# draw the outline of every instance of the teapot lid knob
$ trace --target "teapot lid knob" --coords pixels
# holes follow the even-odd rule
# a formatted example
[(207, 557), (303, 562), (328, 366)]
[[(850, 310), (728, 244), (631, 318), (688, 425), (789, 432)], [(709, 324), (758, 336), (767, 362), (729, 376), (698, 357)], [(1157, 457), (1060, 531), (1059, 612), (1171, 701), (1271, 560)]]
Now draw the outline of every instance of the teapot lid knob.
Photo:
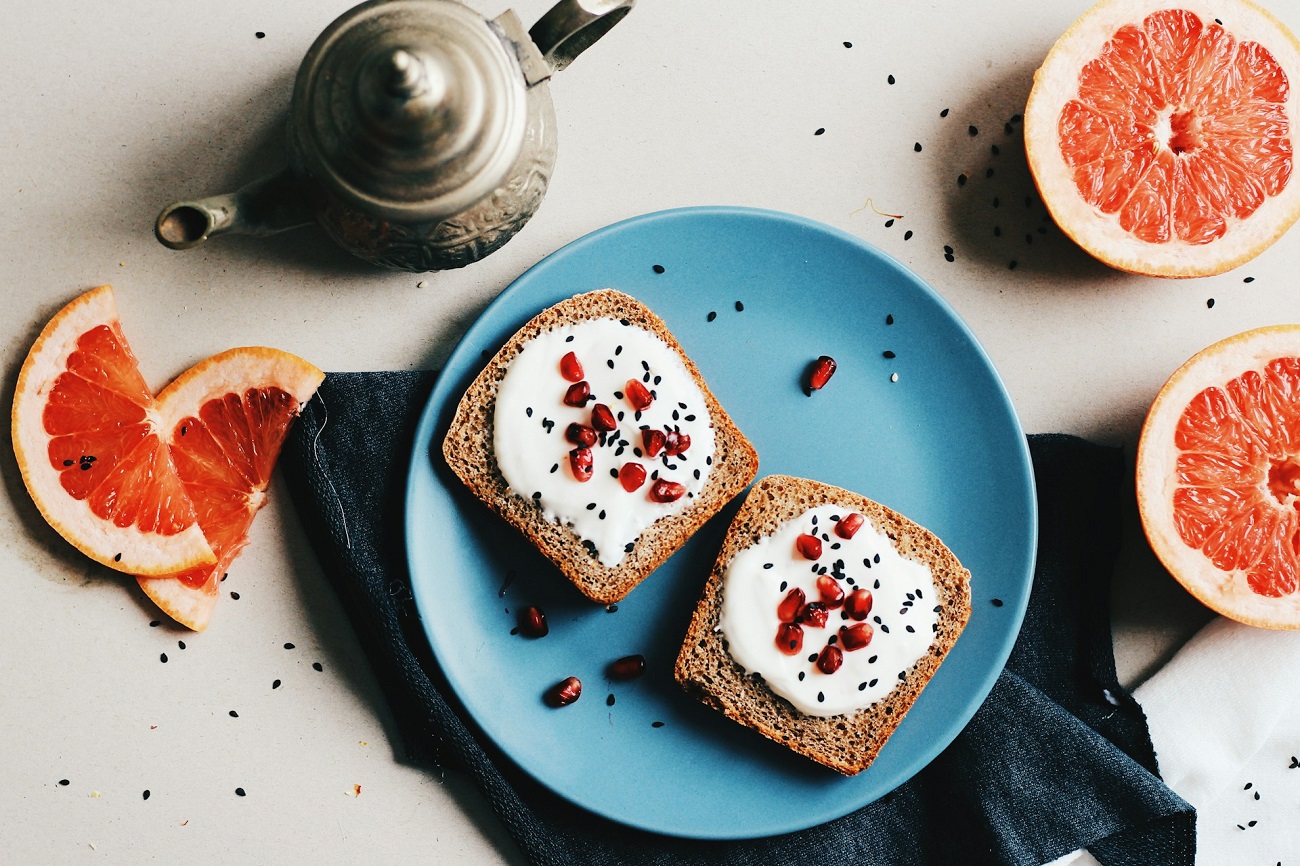
[(479, 14), (452, 0), (371, 0), (345, 13), (321, 34), (306, 55), (296, 77), (289, 137), (302, 170), (354, 205), (387, 218), (404, 221), (434, 221), (463, 211), (500, 186), (521, 151), (527, 119), (525, 86), (514, 57), (507, 52), (499, 36)]

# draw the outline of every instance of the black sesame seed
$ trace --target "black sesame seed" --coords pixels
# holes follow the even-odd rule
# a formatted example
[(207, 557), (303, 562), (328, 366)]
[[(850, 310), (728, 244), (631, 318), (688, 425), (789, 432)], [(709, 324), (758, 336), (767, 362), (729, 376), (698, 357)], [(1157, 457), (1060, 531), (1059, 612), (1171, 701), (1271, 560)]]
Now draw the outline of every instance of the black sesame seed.
[(532, 499), (536, 501), (541, 499), (542, 495), (540, 491), (535, 491), (531, 496)]
[(70, 459), (66, 459), (62, 462), (64, 466), (71, 466), (77, 461), (74, 461)]
[(1000, 150), (997, 144), (993, 144), (991, 147), (991, 151), (992, 155), (996, 156), (1000, 154)]
[(787, 590), (788, 586), (788, 581), (782, 581), (779, 587), (779, 591), (783, 592)]
[(528, 417), (532, 417), (533, 413), (533, 411), (532, 407), (527, 407), (526, 410), (526, 416)]
[(1004, 132), (1006, 135), (1010, 135), (1013, 133), (1013, 129), (1010, 123), (1006, 123), (1008, 124), (1004, 124)]
[(920, 153), (923, 149), (922, 144), (919, 142), (914, 143), (914, 151)]
[(571, 342), (575, 339), (573, 335), (570, 335), (566, 337), (565, 341), (566, 343)]
[(805, 678), (805, 672), (801, 671), (800, 671), (797, 677), (799, 681), (803, 681)]
[(948, 116), (949, 112), (949, 108), (945, 108), (939, 112), (939, 117), (944, 117)]
[(1002, 233), (1000, 226), (995, 226), (993, 230), (993, 235), (996, 237), (1000, 237)]
[(590, 511), (595, 509), (598, 503), (592, 502), (586, 505), (586, 510)]
[(958, 186), (961, 187), (965, 185), (968, 179), (968, 175), (966, 173), (962, 173), (957, 176), (956, 182)]
[(598, 514), (598, 519), (602, 520), (606, 519), (606, 511), (602, 509)]
[(900, 671), (898, 675), (898, 679), (901, 681), (904, 681), (906, 677), (906, 672), (904, 671)]
[(186, 645), (184, 641), (179, 639), (178, 644), (178, 648), (182, 650), (186, 649)]
[(555, 463), (550, 470), (550, 473), (554, 473), (558, 471), (559, 467), (559, 463)]
[(971, 124), (968, 128), (968, 134), (972, 137), (978, 136), (978, 128)]
[(825, 701), (825, 697), (823, 692), (819, 692), (817, 697), (818, 701), (819, 702), (823, 702)]
[(878, 678), (873, 678), (867, 683), (868, 687), (875, 687), (879, 682)]
[(270, 687), (274, 690), (277, 689), (281, 686), (281, 679), (275, 679)]
[(1251, 283), (1256, 279), (1252, 276), (1248, 276), (1243, 279), (1243, 283), (1247, 284)]
[(1002, 607), (1004, 603), (1000, 598), (992, 598), (991, 603), (996, 607)]
[(162, 653), (161, 655), (160, 653), (160, 662), (163, 663), (167, 663), (168, 659), (166, 653)]
[(907, 230), (904, 234), (904, 241), (910, 240), (913, 235), (912, 230)]
[(868, 660), (868, 664), (873, 664), (877, 662), (878, 656), (873, 654)]
[(154, 620), (149, 623), (150, 628), (151, 627), (157, 627), (160, 625), (160, 621), (156, 620)]
[[(656, 375), (653, 379), (653, 384), (657, 386), (661, 383), (663, 377)], [(652, 389), (652, 396), (657, 396)]]
[(825, 130), (825, 128), (818, 128), (814, 133), (815, 136), (819, 136), (824, 134)]
[(895, 79), (894, 75), (890, 74), (887, 78), (888, 84), (892, 85), (896, 83), (896, 79)]
[(735, 302), (735, 310), (738, 312), (744, 312), (744, 306), (743, 302), (739, 300)]
[(609, 693), (606, 699), (606, 706), (613, 706), (616, 701), (615, 695), (613, 693)]
[(657, 274), (661, 274), (665, 272), (664, 266), (658, 264), (652, 265), (652, 271)]
[(237, 718), (239, 717), (237, 711), (233, 710), (229, 710), (229, 716), (233, 718)]
[(1011, 260), (1009, 263), (1009, 270), (1015, 270), (1018, 264), (1016, 260)]
[(843, 44), (845, 48), (852, 48), (852, 43), (847, 41), (846, 40)]
[(995, 172), (993, 168), (991, 167), (986, 169), (986, 179), (994, 177)]
[(913, 626), (909, 624), (905, 626), (905, 630), (910, 633), (915, 633), (915, 630)]
[(151, 793), (149, 789), (145, 789), (142, 793), (142, 799), (147, 800), (151, 797)]
[(896, 354), (890, 350), (886, 350), (882, 353), (882, 357), (888, 359), (892, 359), (896, 358)]
[(884, 226), (888, 228), (892, 227), (894, 223), (894, 219), (890, 218), (885, 221)]
[(240, 797), (246, 796), (245, 788), (240, 787), (235, 788), (235, 794)]
[(651, 723), (652, 728), (658, 728), (663, 727), (665, 723), (661, 721), (656, 721)]
[(635, 542), (630, 542), (625, 545), (624, 552), (629, 553), (633, 551), (635, 547)]
[(65, 778), (66, 779), (60, 779), (57, 783), (61, 786), (66, 786), (70, 785), (70, 780)]
[(877, 564), (879, 564), (880, 560), (880, 556), (879, 553), (878, 553), (873, 556), (873, 562)]
[(323, 665), (319, 662), (314, 662), (312, 665), (313, 669), (319, 672), (323, 672)]
[(116, 562), (120, 562), (122, 558), (122, 555), (119, 551), (114, 557), (114, 561)]
[(886, 634), (890, 633), (890, 630), (888, 626), (882, 623), (880, 626), (882, 632)]
[[(808, 662), (815, 662), (818, 657), (818, 653), (814, 653), (808, 656)], [(793, 643), (790, 645), (793, 647)]]

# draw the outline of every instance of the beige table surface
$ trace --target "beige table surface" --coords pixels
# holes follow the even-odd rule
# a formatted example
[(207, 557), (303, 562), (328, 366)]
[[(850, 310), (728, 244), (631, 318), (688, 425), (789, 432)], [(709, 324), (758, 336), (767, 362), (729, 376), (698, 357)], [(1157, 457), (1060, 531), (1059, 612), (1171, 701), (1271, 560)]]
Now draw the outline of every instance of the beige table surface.
[[(875, 244), (927, 280), (967, 321), (999, 368), (1027, 431), (1064, 431), (1132, 449), (1147, 405), (1168, 374), (1203, 345), (1253, 326), (1300, 319), (1296, 277), (1300, 232), (1292, 232), (1252, 263), (1221, 277), (1175, 282), (1125, 276), (1098, 265), (1058, 234), (1031, 193), (1018, 122), (1037, 63), (1086, 2), (817, 2), (648, 0), (553, 83), (562, 141), (550, 194), (536, 218), (503, 250), (467, 270), (428, 276), (380, 272), (351, 259), (311, 229), (269, 240), (229, 239), (189, 253), (168, 252), (151, 238), (152, 217), (173, 198), (226, 191), (280, 165), (283, 115), (297, 63), (315, 35), (349, 4), (344, 0), (196, 3), (4, 0), (0, 17), (0, 359), (5, 407), (24, 353), (47, 318), (84, 288), (114, 283), (124, 326), (149, 381), (158, 387), (199, 358), (238, 344), (275, 344), (332, 371), (437, 367), (475, 316), (520, 272), (565, 243), (622, 217), (689, 204), (736, 204), (784, 210), (821, 220)], [(159, 616), (132, 584), (79, 556), (39, 519), (7, 447), (0, 449), (0, 816), (0, 859), (10, 863), (523, 862), (504, 830), (466, 778), (406, 766), (395, 752), (391, 719), (277, 479), (246, 554), (233, 566), (213, 626), (201, 636), (149, 621)], [(1116, 579), (1116, 647), (1125, 680), (1139, 682), (1208, 616), (1159, 569), (1130, 517), (1124, 562)], [(1275, 0), (1275, 13), (1300, 28), (1300, 1)], [(547, 8), (546, 0), (520, 0), (520, 15), (529, 24)], [(891, 228), (874, 210), (904, 215)], [(495, 16), (502, 3), (473, 4)]]

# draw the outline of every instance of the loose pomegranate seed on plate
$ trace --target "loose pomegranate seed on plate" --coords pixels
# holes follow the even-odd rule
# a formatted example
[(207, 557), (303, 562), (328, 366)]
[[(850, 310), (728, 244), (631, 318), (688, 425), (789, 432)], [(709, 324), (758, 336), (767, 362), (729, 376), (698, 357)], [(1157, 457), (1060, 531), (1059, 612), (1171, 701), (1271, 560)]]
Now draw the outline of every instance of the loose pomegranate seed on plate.
[(809, 602), (803, 606), (798, 615), (798, 620), (802, 623), (809, 626), (819, 628), (825, 627), (829, 615), (828, 606), (821, 602)]
[(653, 401), (653, 397), (650, 392), (641, 381), (634, 379), (628, 379), (624, 390), (625, 396), (631, 406), (638, 411), (643, 411), (649, 408)]
[(622, 681), (632, 680), (643, 675), (646, 669), (646, 664), (644, 656), (640, 654), (634, 654), (617, 659), (608, 666), (607, 673), (611, 679)]
[(566, 429), (565, 436), (566, 440), (576, 445), (583, 446), (591, 446), (595, 444), (597, 440), (597, 432), (592, 428), (575, 422), (568, 425)]
[(816, 582), (817, 588), (822, 600), (829, 609), (838, 609), (844, 602), (845, 594), (843, 589), (835, 578), (827, 574), (818, 577)]
[(851, 539), (863, 524), (865, 519), (863, 515), (859, 513), (854, 512), (845, 516), (835, 524), (835, 533), (840, 537), (846, 539)]
[(566, 405), (582, 408), (590, 397), (590, 388), (589, 383), (584, 380), (571, 385), (566, 391), (563, 401)]
[(529, 605), (519, 610), (517, 616), (517, 620), (520, 633), (527, 637), (538, 638), (546, 636), (549, 632), (549, 628), (545, 614), (539, 607)]
[(841, 626), (838, 631), (840, 642), (845, 650), (852, 651), (865, 647), (869, 644), (873, 636), (874, 630), (870, 624), (864, 622), (849, 626)]
[(584, 371), (574, 352), (570, 351), (562, 357), (559, 366), (562, 377), (568, 381), (577, 383), (584, 378)]
[(590, 447), (578, 447), (569, 452), (570, 467), (576, 480), (583, 482), (589, 481), (593, 473), (593, 455)]
[(795, 621), (804, 606), (806, 599), (804, 591), (799, 586), (791, 589), (777, 607), (778, 619), (784, 623), (791, 623)]
[(825, 674), (833, 674), (840, 668), (843, 662), (843, 652), (837, 647), (832, 645), (828, 645), (824, 647), (819, 655), (816, 663), (819, 670)]
[(637, 491), (644, 483), (647, 477), (646, 470), (641, 464), (633, 462), (627, 462), (619, 469), (619, 482), (628, 493)]
[(784, 623), (778, 627), (775, 639), (775, 644), (781, 652), (787, 655), (796, 655), (801, 651), (803, 643), (803, 630), (798, 624), (790, 623)]
[(668, 481), (663, 478), (655, 481), (650, 490), (649, 496), (652, 501), (659, 503), (667, 503), (675, 501), (685, 494), (686, 490), (685, 486), (679, 483)]
[(851, 591), (844, 602), (844, 608), (851, 618), (858, 621), (866, 619), (872, 609), (873, 603), (873, 598), (870, 590), (861, 588)]
[(836, 369), (836, 362), (830, 356), (822, 355), (809, 366), (806, 392), (810, 395), (812, 391), (819, 390), (824, 387), (833, 375)]
[(796, 548), (801, 555), (806, 559), (814, 561), (820, 558), (822, 551), (822, 542), (817, 536), (808, 534), (800, 534), (796, 540)]
[(656, 457), (666, 446), (666, 437), (663, 431), (651, 429), (642, 430), (642, 438), (643, 446), (646, 456), (652, 458)]
[(562, 707), (573, 703), (579, 699), (582, 689), (581, 681), (576, 677), (570, 676), (550, 688), (544, 693), (543, 698), (546, 704), (552, 707)]
[(591, 425), (595, 430), (606, 432), (614, 431), (617, 427), (617, 422), (613, 413), (608, 405), (602, 403), (598, 403), (593, 406), (592, 412)]

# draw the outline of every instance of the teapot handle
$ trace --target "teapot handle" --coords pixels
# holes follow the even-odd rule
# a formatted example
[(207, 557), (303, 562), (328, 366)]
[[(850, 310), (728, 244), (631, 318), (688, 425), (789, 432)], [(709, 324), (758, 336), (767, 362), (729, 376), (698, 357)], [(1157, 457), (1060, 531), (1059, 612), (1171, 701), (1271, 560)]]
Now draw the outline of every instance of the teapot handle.
[(557, 72), (566, 68), (576, 57), (599, 39), (624, 17), (633, 7), (635, 0), (561, 0), (533, 25), (528, 34), (553, 70)]

